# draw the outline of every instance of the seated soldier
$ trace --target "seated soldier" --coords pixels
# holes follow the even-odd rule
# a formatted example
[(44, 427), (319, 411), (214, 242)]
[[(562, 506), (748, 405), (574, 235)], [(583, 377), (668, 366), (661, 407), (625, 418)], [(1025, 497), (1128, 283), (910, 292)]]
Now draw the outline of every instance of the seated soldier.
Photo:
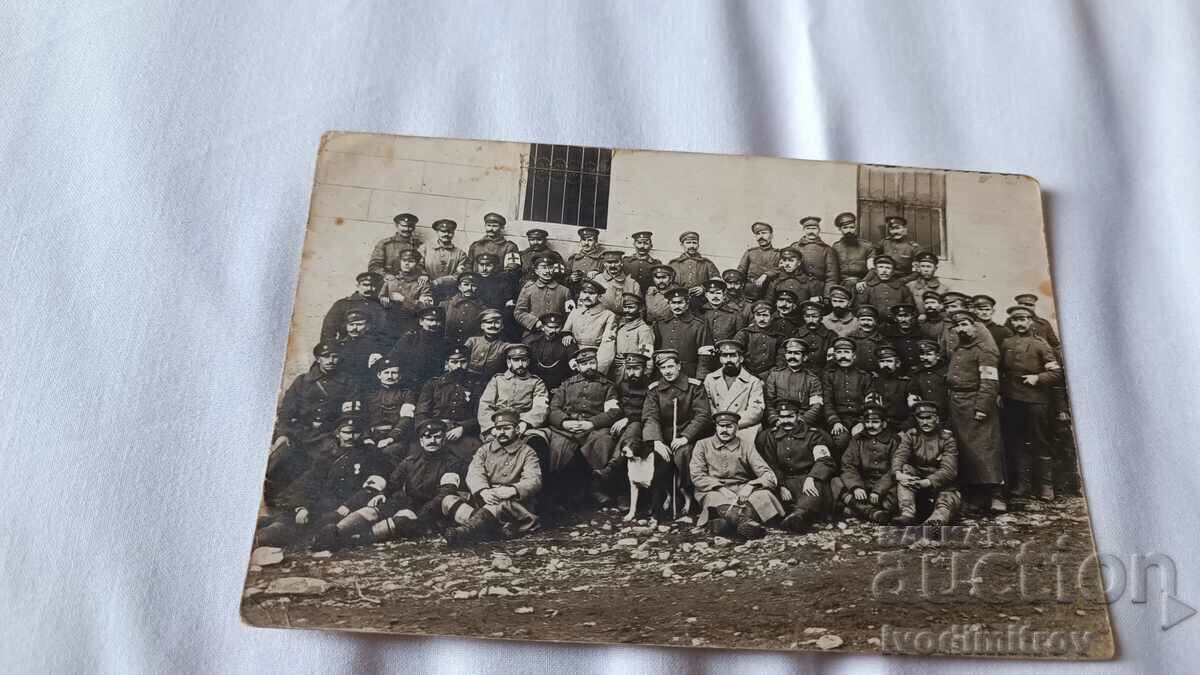
[(745, 346), (746, 354), (745, 369), (755, 376), (764, 379), (769, 371), (780, 363), (782, 354), (780, 346), (784, 338), (772, 330), (773, 308), (770, 302), (759, 300), (751, 304), (751, 324), (738, 331), (734, 338)]
[(465, 346), (455, 345), (449, 349), (444, 374), (424, 382), (417, 400), (415, 414), (416, 420), (439, 419), (447, 424), (445, 444), (448, 451), (468, 463), (480, 444), (479, 435), (480, 429), (477, 416), (477, 406), (487, 382), (482, 377), (467, 370), (468, 354)]
[(379, 358), (388, 353), (388, 345), (378, 335), (371, 314), (360, 309), (352, 309), (346, 312), (345, 337), (339, 340), (339, 367), (357, 391), (369, 391), (375, 388), (376, 380), (370, 366)]
[(496, 413), (508, 410), (518, 414), (523, 425), (521, 430), (526, 442), (538, 452), (541, 463), (547, 473), (553, 470), (545, 428), (549, 406), (549, 392), (544, 382), (538, 377), (530, 373), (530, 355), (528, 347), (522, 344), (511, 344), (505, 352), (507, 369), (489, 380), (479, 400), (477, 415), (481, 431), (481, 440), (487, 440), (491, 431), (491, 421)]
[(416, 393), (411, 387), (415, 382), (402, 383), (400, 363), (390, 357), (384, 357), (377, 360), (373, 366), (378, 382), (378, 388), (363, 400), (368, 423), (367, 440), (390, 457), (399, 460), (406, 452), (415, 412)]
[(485, 309), (479, 316), (480, 334), (469, 337), (464, 343), (468, 350), (468, 366), (470, 371), (489, 378), (505, 369), (505, 351), (513, 344), (500, 337), (503, 329), (503, 316), (500, 311), (493, 309)]
[(517, 411), (503, 410), (495, 413), (488, 423), (491, 428), (490, 439), (479, 448), (467, 469), (466, 484), (474, 510), (465, 524), (447, 529), (444, 534), (448, 547), (456, 547), (506, 536), (514, 536), (535, 530), (538, 526), (538, 519), (533, 513), (532, 500), (542, 488), (542, 472), (536, 452), (525, 443), (519, 428), (525, 425)]
[(842, 458), (842, 469), (840, 478), (834, 478), (834, 489), (837, 499), (846, 511), (862, 519), (881, 524), (887, 524), (896, 510), (895, 478), (892, 472), (892, 461), (899, 442), (899, 435), (889, 427), (888, 416), (884, 408), (876, 404), (871, 404), (864, 407), (863, 420), (864, 432), (852, 440)]
[(823, 430), (808, 425), (798, 416), (802, 406), (797, 401), (785, 400), (778, 404), (777, 419), (774, 428), (760, 432), (755, 444), (778, 478), (783, 503), (791, 505), (791, 511), (779, 526), (794, 533), (803, 533), (819, 519), (828, 516), (832, 503), (831, 481), (837, 473), (837, 465), (832, 455), (830, 436)]
[(416, 313), (421, 307), (433, 306), (433, 294), (428, 274), (422, 266), (421, 254), (415, 249), (407, 249), (400, 252), (399, 257), (388, 270), (379, 295), (379, 301), (387, 318), (385, 326), (380, 333), (393, 341), (416, 326)]
[(925, 338), (918, 342), (918, 360), (917, 367), (908, 382), (907, 399), (910, 410), (914, 402), (922, 400), (932, 402), (941, 410), (947, 409), (949, 401), (946, 381), (947, 375), (947, 363), (943, 358), (938, 340)]
[(458, 492), (462, 474), (466, 473), (467, 463), (445, 449), (446, 422), (436, 418), (422, 421), (416, 430), (420, 451), (412, 452), (397, 465), (388, 480), (385, 497), (369, 500), (370, 504), (353, 511), (333, 524), (327, 525), (318, 532), (313, 548), (331, 549), (420, 536), (448, 522), (444, 504), (449, 502), (445, 498)]
[(923, 525), (930, 527), (939, 527), (953, 523), (958, 517), (963, 499), (955, 484), (958, 467), (958, 452), (954, 435), (948, 430), (941, 428), (939, 410), (931, 402), (919, 401), (913, 405), (917, 428), (901, 432), (899, 444), (893, 457), (892, 468), (897, 485), (897, 497), (900, 513), (892, 522), (897, 525), (910, 525), (917, 521), (920, 513), (930, 512)]
[(366, 424), (360, 415), (346, 415), (338, 420), (335, 435), (336, 441), (315, 458), (308, 470), (270, 506), (271, 512), (256, 535), (256, 546), (281, 546), (295, 543), (324, 525), (338, 520), (382, 495), (391, 468), (382, 453), (372, 446), (362, 443)]
[(477, 296), (479, 276), (472, 272), (463, 272), (457, 276), (458, 293), (440, 304), (445, 314), (445, 336), (451, 343), (461, 343), (479, 332), (479, 317), (486, 307)]
[[(658, 350), (653, 357), (661, 377), (649, 386), (643, 409), (643, 441), (652, 445), (655, 455), (655, 467), (651, 490), (652, 505), (656, 519), (666, 518), (669, 503), (673, 513), (685, 514), (691, 508), (688, 496), (690, 458), (693, 444), (710, 433), (712, 423), (709, 402), (700, 381), (683, 375), (679, 353), (674, 350)], [(682, 493), (673, 488), (676, 478)]]
[(561, 331), (564, 321), (563, 315), (551, 312), (543, 314), (539, 317), (539, 330), (528, 335), (523, 339), (523, 343), (530, 348), (531, 362), (531, 372), (544, 380), (549, 389), (555, 389), (565, 380), (573, 374), (570, 364), (571, 358), (578, 349), (576, 341), (569, 336), (564, 335)]
[[(577, 374), (567, 379), (552, 393), (548, 415), (550, 460), (543, 468), (546, 474), (556, 474), (555, 487), (561, 486), (576, 493), (576, 499), (569, 499), (570, 492), (560, 495), (564, 500), (576, 501), (580, 487), (584, 487), (591, 471), (607, 466), (614, 456), (615, 440), (607, 430), (621, 413), (614, 385), (598, 371), (597, 350), (593, 347), (583, 347), (575, 354), (574, 361)], [(592, 495), (598, 503), (605, 504), (611, 501), (608, 496), (597, 490)], [(586, 462), (586, 468), (580, 461), (580, 455)]]
[(742, 440), (738, 433), (740, 416), (735, 412), (721, 411), (714, 413), (715, 435), (698, 441), (690, 460), (690, 469), (696, 497), (705, 511), (700, 518), (702, 523), (707, 515), (709, 531), (715, 535), (748, 539), (757, 539), (766, 535), (764, 524), (773, 522), (783, 514), (783, 508), (773, 493), (778, 484), (775, 474), (753, 445)]
[(848, 444), (851, 437), (857, 435), (860, 430), (861, 413), (867, 394), (873, 389), (874, 375), (857, 367), (855, 354), (857, 345), (851, 338), (838, 338), (833, 341), (833, 364), (823, 373), (824, 413), (833, 438), (837, 459)]
[(909, 378), (901, 374), (899, 356), (894, 348), (889, 345), (877, 347), (875, 356), (877, 365), (872, 390), (867, 396), (883, 407), (888, 418), (888, 424), (892, 429), (899, 430), (907, 427), (909, 417), (908, 394)]
[(413, 382), (422, 382), (441, 373), (446, 356), (448, 347), (443, 328), (445, 313), (441, 307), (423, 307), (417, 311), (418, 328), (407, 332), (391, 348), (390, 355), (394, 360), (402, 365), (402, 374)]
[(615, 347), (616, 315), (599, 303), (599, 299), (604, 290), (598, 282), (590, 279), (585, 279), (579, 283), (578, 304), (568, 315), (563, 328), (564, 332), (571, 334), (580, 346), (588, 346), (597, 348), (598, 367), (601, 374), (607, 374), (613, 360)]
[(806, 363), (809, 346), (802, 338), (788, 338), (782, 344), (783, 365), (772, 369), (766, 375), (763, 388), (766, 407), (766, 420), (772, 424), (777, 417), (779, 403), (788, 400), (799, 402), (802, 406), (800, 414), (805, 423), (811, 425), (818, 424), (822, 418), (824, 401), (822, 381), (808, 369)]
[(623, 377), (614, 384), (621, 416), (614, 420), (608, 431), (615, 439), (616, 447), (608, 464), (595, 470), (592, 475), (601, 489), (609, 489), (614, 476), (619, 476), (630, 458), (644, 459), (651, 451), (642, 440), (642, 414), (649, 383), (647, 357), (640, 353), (628, 353), (623, 355), (624, 369)]

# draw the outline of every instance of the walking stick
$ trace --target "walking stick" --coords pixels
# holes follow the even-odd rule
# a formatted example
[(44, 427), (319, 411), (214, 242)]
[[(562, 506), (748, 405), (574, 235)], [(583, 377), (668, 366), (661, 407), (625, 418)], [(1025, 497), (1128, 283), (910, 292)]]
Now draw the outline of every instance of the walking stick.
[[(672, 521), (677, 520), (679, 516), (677, 500), (679, 489), (679, 474), (678, 467), (672, 466), (673, 484), (673, 489), (671, 494), (672, 514)], [(678, 399), (673, 397), (672, 424), (672, 445), (678, 433), (678, 422), (677, 417)], [(672, 463), (674, 463), (674, 448), (671, 454)]]

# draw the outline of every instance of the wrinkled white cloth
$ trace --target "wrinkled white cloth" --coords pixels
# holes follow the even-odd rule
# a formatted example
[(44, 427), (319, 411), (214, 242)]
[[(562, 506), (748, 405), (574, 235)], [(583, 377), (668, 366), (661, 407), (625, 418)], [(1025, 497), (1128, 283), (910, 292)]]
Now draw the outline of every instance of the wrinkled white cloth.
[[(1200, 459), (1189, 431), (1200, 425), (1200, 322), (1196, 321), (1199, 185), (1200, 9), (1195, 3), (601, 2), (335, 3), (0, 3), (0, 281), (0, 393), (0, 514), (0, 672), (374, 672), (664, 672), (743, 669), (763, 673), (818, 666), (832, 670), (1027, 672), (1026, 663), (906, 659), (377, 637), (246, 628), (237, 613), (272, 421), (319, 136), (329, 129), (828, 159), (1021, 173), (1037, 176), (1045, 191), (1057, 297), (1087, 485), (1100, 549), (1127, 562), (1134, 553), (1165, 553), (1177, 562), (1180, 599), (1200, 607), (1195, 486), (1200, 483)], [(1161, 632), (1158, 599), (1136, 606), (1127, 596), (1113, 606), (1120, 660), (1105, 669), (1158, 673), (1200, 658), (1200, 617)], [(1070, 664), (1046, 663), (1039, 672), (1065, 672)]]

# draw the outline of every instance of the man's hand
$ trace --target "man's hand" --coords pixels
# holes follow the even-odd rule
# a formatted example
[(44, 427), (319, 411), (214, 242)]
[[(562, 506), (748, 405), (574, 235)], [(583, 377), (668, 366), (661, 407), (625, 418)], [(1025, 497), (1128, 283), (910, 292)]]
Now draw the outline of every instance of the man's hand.
[(858, 281), (854, 286), (856, 293), (862, 293), (865, 289), (867, 285), (865, 281)]
[(395, 441), (389, 437), (387, 438), (383, 438), (376, 442), (376, 448), (382, 449), (390, 445)]
[(685, 437), (677, 437), (672, 440), (670, 445), (672, 452), (677, 451), (688, 444), (689, 440)]
[(368, 358), (368, 367), (373, 366), (375, 362), (382, 358), (382, 354), (376, 353), (371, 353)]
[(379, 301), (382, 306), (387, 307), (391, 304), (391, 298), (385, 295), (379, 298)]
[(927, 478), (926, 479), (922, 479), (915, 482), (916, 487), (921, 488), (927, 488), (931, 487), (931, 480)]
[(802, 492), (807, 495), (815, 497), (820, 495), (816, 486), (815, 481), (812, 477), (807, 477), (802, 486)]
[(1022, 377), (1022, 382), (1027, 385), (1032, 386), (1036, 386), (1039, 381), (1039, 377), (1036, 375), (1026, 375)]
[(497, 488), (486, 488), (480, 492), (480, 496), (486, 505), (497, 505), (501, 500), (497, 494), (496, 495)]
[(573, 335), (568, 333), (563, 335), (561, 342), (565, 347), (569, 347), (575, 343), (575, 339)]
[(377, 508), (386, 502), (386, 496), (382, 494), (374, 496), (368, 500), (367, 505), (368, 506), (373, 508)]
[(448, 441), (457, 441), (464, 435), (464, 426), (458, 426), (450, 429), (446, 432), (445, 439)]
[(974, 419), (978, 421), (983, 420), (987, 418), (987, 413), (980, 411), (976, 411), (974, 414)]
[(862, 502), (867, 500), (868, 498), (867, 492), (862, 488), (855, 488), (853, 491), (853, 497), (855, 501)]
[(614, 436), (619, 436), (629, 423), (629, 419), (627, 418), (622, 418), (613, 423), (610, 428), (610, 434)]
[(307, 525), (309, 521), (309, 511), (305, 508), (301, 507), (295, 511), (295, 524), (300, 525)]
[(845, 425), (840, 422), (834, 424), (831, 430), (831, 433), (836, 436), (845, 435), (848, 431)]
[(752, 484), (747, 483), (739, 487), (736, 491), (737, 497), (740, 499), (744, 499), (749, 497), (751, 493), (755, 490), (756, 486)]
[(593, 430), (595, 426), (591, 421), (581, 420), (576, 422), (576, 433), (587, 433)]
[(785, 487), (780, 487), (780, 493), (781, 501), (785, 502), (789, 502), (793, 501), (793, 496), (789, 489)]
[(865, 428), (862, 423), (856, 423), (850, 431), (851, 437), (856, 437), (860, 435)]
[(873, 492), (869, 494), (869, 500), (872, 505), (878, 505), (880, 502), (880, 498), (879, 494)]
[(754, 280), (755, 284), (761, 287), (766, 282), (768, 278), (768, 273), (762, 274)]
[(912, 477), (908, 474), (902, 471), (896, 471), (895, 476), (896, 480), (903, 485), (907, 486), (908, 482), (912, 480)]
[(697, 348), (697, 354), (703, 356), (711, 356), (716, 353), (715, 346), (711, 345), (705, 345)]
[(669, 458), (673, 455), (673, 451), (668, 445), (660, 441), (655, 441), (654, 443), (655, 451), (659, 453), (662, 456)]
[(916, 402), (921, 399), (915, 394), (909, 394), (906, 399), (908, 407), (912, 407)]
[(688, 291), (691, 296), (701, 296), (704, 292), (703, 286), (699, 285), (689, 287)]

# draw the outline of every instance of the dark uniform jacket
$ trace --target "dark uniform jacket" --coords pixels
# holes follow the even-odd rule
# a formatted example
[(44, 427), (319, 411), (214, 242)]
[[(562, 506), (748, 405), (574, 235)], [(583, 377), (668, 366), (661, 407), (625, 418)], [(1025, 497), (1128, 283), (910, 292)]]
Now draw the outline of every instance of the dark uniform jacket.
[[(390, 344), (369, 332), (354, 338), (347, 337), (339, 342), (340, 346), (339, 370), (345, 374), (355, 388), (360, 392), (371, 392), (378, 386), (378, 381), (371, 369), (371, 357), (376, 355), (383, 356), (389, 352)], [(402, 375), (406, 372), (402, 368)]]
[(341, 404), (354, 396), (354, 385), (339, 369), (326, 375), (315, 362), (307, 372), (295, 378), (284, 394), (278, 406), (275, 436), (285, 435), (295, 442), (306, 442), (318, 435), (332, 430), (332, 425), (341, 414)]
[(334, 441), (333, 452), (324, 452), (317, 456), (306, 472), (282, 495), (281, 506), (293, 508), (305, 507), (312, 512), (320, 513), (334, 510), (361, 489), (367, 478), (373, 475), (385, 480), (392, 470), (385, 457), (380, 451), (372, 446), (358, 445), (348, 448), (338, 447)]
[(402, 508), (419, 508), (440, 496), (439, 490), (441, 479), (445, 474), (457, 474), (461, 479), (465, 477), (468, 464), (458, 457), (443, 449), (433, 452), (418, 449), (399, 462), (388, 480), (387, 489), (389, 493), (386, 503), (390, 510), (398, 510)]
[(842, 468), (841, 477), (846, 490), (851, 491), (857, 488), (882, 495), (894, 488), (895, 480), (892, 467), (894, 454), (899, 445), (899, 432), (886, 428), (874, 437), (864, 433), (851, 440), (842, 458)]
[(367, 271), (382, 274), (389, 272), (399, 262), (399, 254), (406, 249), (419, 249), (421, 243), (415, 234), (411, 237), (403, 237), (399, 235), (394, 235), (379, 241), (374, 248), (368, 262)]
[[(908, 281), (913, 273), (912, 267), (914, 258), (923, 248), (919, 243), (906, 236), (904, 239), (897, 241), (886, 237), (878, 246), (878, 253), (887, 255), (893, 258), (895, 262), (894, 277)], [(874, 277), (873, 271), (870, 276)]]
[[(368, 422), (369, 437), (376, 439), (391, 438), (398, 441), (408, 437), (412, 429), (416, 400), (416, 391), (399, 385), (389, 388), (385, 388), (381, 386), (366, 398), (364, 406)], [(406, 406), (411, 406), (407, 416), (402, 415)]]
[(646, 384), (637, 386), (626, 380), (622, 380), (615, 383), (615, 388), (622, 415), (616, 419), (628, 418), (630, 423), (641, 422), (646, 398), (649, 390)]
[(860, 327), (849, 336), (856, 344), (855, 357), (855, 367), (872, 372), (876, 371), (878, 367), (878, 362), (876, 354), (876, 349), (881, 346), (888, 345), (889, 341), (877, 330), (867, 335)]
[(861, 280), (868, 274), (867, 260), (874, 255), (877, 246), (870, 241), (862, 238), (849, 240), (844, 236), (830, 245), (838, 257), (840, 274), (843, 279), (849, 279)]
[(485, 237), (475, 241), (468, 248), (466, 265), (469, 271), (474, 271), (475, 260), (478, 255), (486, 253), (494, 255), (498, 258), (497, 271), (503, 269), (506, 256), (511, 253), (519, 254), (519, 250), (516, 244), (501, 236), (498, 240)]
[[(1003, 378), (1001, 384), (1001, 393), (1004, 398), (1025, 402), (1048, 404), (1052, 402), (1052, 386), (1063, 383), (1063, 373), (1054, 350), (1044, 339), (1031, 335), (1015, 335), (1005, 340), (1001, 349)], [(1038, 378), (1038, 384), (1032, 386), (1024, 383), (1021, 377), (1035, 374)]]
[(913, 296), (906, 284), (898, 278), (894, 277), (885, 282), (877, 278), (867, 282), (865, 289), (855, 299), (855, 306), (872, 305), (879, 311), (880, 317), (879, 322), (884, 322), (890, 314), (891, 307), (901, 303), (914, 303)]
[(802, 408), (800, 416), (806, 424), (813, 425), (820, 422), (824, 403), (824, 393), (822, 380), (805, 367), (797, 372), (784, 365), (771, 369), (763, 379), (763, 387), (766, 410), (766, 419), (773, 423), (777, 416), (779, 401), (790, 399), (796, 401)]
[(479, 332), (479, 315), (486, 308), (478, 297), (466, 298), (460, 293), (442, 303), (445, 314), (445, 329), (446, 339), (453, 343), (459, 344), (465, 342), (466, 338)]
[(569, 256), (566, 261), (566, 269), (569, 275), (577, 271), (583, 273), (583, 278), (587, 278), (594, 272), (600, 272), (603, 268), (603, 248), (598, 245), (589, 253), (585, 253), (581, 251), (577, 251)]
[(740, 329), (734, 337), (746, 348), (744, 368), (756, 376), (762, 378), (765, 373), (779, 364), (781, 353), (779, 347), (784, 338), (768, 328), (764, 329), (751, 325)]
[(754, 445), (778, 477), (781, 483), (789, 479), (802, 479), (810, 477), (819, 482), (827, 482), (837, 474), (837, 465), (832, 457), (831, 450), (832, 440), (827, 432), (800, 422), (790, 433), (781, 428), (759, 431)]
[[(487, 307), (505, 311), (507, 303), (516, 299), (519, 291), (519, 275), (515, 272), (508, 272), (498, 271), (487, 277), (479, 277), (478, 282), (478, 296), (481, 302)], [(509, 313), (513, 310), (508, 308)]]
[(668, 265), (676, 271), (675, 283), (684, 288), (689, 289), (696, 286), (702, 285), (704, 281), (720, 276), (719, 270), (713, 262), (702, 255), (691, 256), (684, 254), (670, 261)]
[(487, 382), (483, 377), (465, 370), (460, 370), (431, 379), (423, 384), (417, 402), (415, 416), (415, 420), (440, 419), (446, 421), (451, 428), (462, 426), (464, 430), (464, 436), (476, 436), (479, 432), (477, 414), (478, 402)]
[(552, 337), (548, 337), (542, 332), (528, 334), (523, 340), (523, 344), (529, 345), (531, 362), (530, 369), (533, 374), (542, 378), (549, 389), (555, 389), (565, 380), (573, 375), (574, 371), (570, 364), (570, 359), (578, 351), (578, 344), (572, 343), (569, 347), (562, 344), (563, 334), (559, 333)]
[(923, 337), (915, 323), (911, 331), (903, 332), (896, 326), (889, 325), (883, 332), (891, 346), (895, 349), (900, 360), (900, 368), (902, 373), (910, 373), (919, 367), (919, 357), (920, 351), (918, 343)]
[(653, 275), (652, 268), (662, 264), (660, 260), (649, 255), (645, 257), (640, 257), (636, 254), (633, 255), (627, 255), (622, 258), (622, 265), (625, 270), (638, 284), (640, 289), (644, 290), (653, 286)]
[(957, 477), (958, 451), (953, 433), (948, 430), (942, 429), (928, 435), (924, 434), (918, 429), (911, 429), (899, 433), (900, 440), (892, 460), (892, 472), (900, 471), (922, 478), (928, 478), (931, 482), (931, 488), (938, 489), (951, 485)]
[(844, 368), (832, 365), (823, 373), (823, 385), (824, 411), (827, 424), (831, 429), (838, 422), (850, 427), (859, 421), (867, 393), (873, 389), (874, 375), (855, 367)]
[(941, 341), (943, 336), (947, 329), (948, 323), (943, 315), (939, 314), (935, 319), (930, 319), (927, 314), (924, 319), (919, 321), (918, 326), (918, 331), (923, 338)]
[(1005, 326), (998, 324), (990, 320), (982, 322), (989, 332), (998, 347), (1002, 345), (1005, 340), (1015, 334), (1011, 329)]
[(909, 385), (909, 378), (905, 376), (895, 373), (889, 376), (880, 371), (875, 377), (873, 389), (879, 396), (890, 426), (895, 429), (909, 418), (909, 408), (907, 400)]
[(402, 365), (401, 375), (413, 382), (423, 382), (444, 372), (450, 345), (441, 333), (428, 331), (418, 328), (407, 333), (398, 340), (389, 355)]
[(998, 373), (999, 355), (987, 345), (977, 339), (969, 344), (959, 344), (952, 351), (947, 370), (947, 390), (957, 392), (974, 392), (972, 399), (973, 410), (990, 414), (995, 407), (995, 399), (998, 393)]
[[(658, 441), (670, 444), (673, 428), (679, 437), (687, 438), (691, 443), (712, 434), (713, 428), (709, 402), (701, 381), (681, 374), (674, 382), (668, 383), (660, 379), (649, 385), (642, 415), (644, 440), (651, 442)], [(676, 417), (672, 418), (673, 400), (675, 404)]]
[(825, 292), (830, 287), (841, 282), (840, 262), (834, 249), (822, 240), (812, 242), (797, 241), (791, 244), (791, 248), (800, 251), (805, 269), (810, 274), (823, 282)]
[[(1039, 337), (1046, 341), (1051, 347), (1057, 350), (1061, 347), (1061, 343), (1051, 323), (1047, 319), (1036, 316), (1033, 319), (1032, 332), (1035, 336)], [(1007, 320), (1004, 326), (1012, 330), (1011, 319)], [(1001, 344), (998, 340), (997, 344)]]
[(780, 290), (788, 290), (794, 292), (801, 302), (813, 297), (823, 297), (825, 290), (825, 285), (822, 280), (809, 274), (798, 268), (795, 272), (789, 273), (778, 271), (768, 279), (764, 291), (764, 298), (773, 298)]
[(837, 336), (822, 325), (815, 330), (810, 330), (802, 323), (792, 335), (808, 344), (809, 350), (806, 356), (805, 365), (815, 373), (824, 369), (828, 359), (828, 347)]
[(369, 324), (372, 330), (380, 332), (385, 331), (388, 323), (388, 318), (383, 307), (377, 298), (368, 298), (357, 292), (351, 295), (335, 301), (323, 319), (321, 333), (321, 341), (332, 341), (346, 337), (345, 332), (345, 316), (351, 309), (359, 309), (367, 312), (369, 316)]
[(765, 249), (756, 246), (744, 252), (738, 265), (738, 269), (745, 275), (747, 283), (754, 283), (756, 279), (764, 274), (771, 274), (778, 271), (778, 264), (781, 257), (780, 250), (772, 246)]
[(538, 256), (549, 256), (555, 264), (562, 264), (565, 269), (566, 261), (562, 255), (548, 246), (544, 246), (537, 249), (530, 247), (520, 252), (523, 276), (524, 280), (530, 280), (534, 279), (533, 272), (534, 268), (533, 259)]
[(927, 368), (920, 367), (913, 373), (908, 382), (908, 393), (915, 396), (921, 400), (936, 403), (942, 415), (948, 414), (948, 403), (946, 379), (947, 367), (945, 362), (940, 361), (934, 366)]
[(706, 301), (701, 311), (701, 318), (708, 324), (711, 337), (713, 343), (726, 339), (732, 339), (745, 324), (745, 316), (736, 308), (726, 303), (717, 308)]
[(617, 391), (611, 381), (601, 375), (590, 380), (581, 374), (577, 374), (562, 382), (552, 393), (548, 417), (549, 426), (561, 429), (565, 421), (587, 421), (592, 423), (595, 429), (605, 429), (623, 416), (617, 403)]
[(685, 375), (695, 375), (700, 361), (699, 347), (713, 344), (710, 328), (707, 323), (689, 312), (685, 312), (681, 315), (669, 317), (654, 324), (655, 340), (656, 349), (674, 349), (679, 351), (682, 369)]

